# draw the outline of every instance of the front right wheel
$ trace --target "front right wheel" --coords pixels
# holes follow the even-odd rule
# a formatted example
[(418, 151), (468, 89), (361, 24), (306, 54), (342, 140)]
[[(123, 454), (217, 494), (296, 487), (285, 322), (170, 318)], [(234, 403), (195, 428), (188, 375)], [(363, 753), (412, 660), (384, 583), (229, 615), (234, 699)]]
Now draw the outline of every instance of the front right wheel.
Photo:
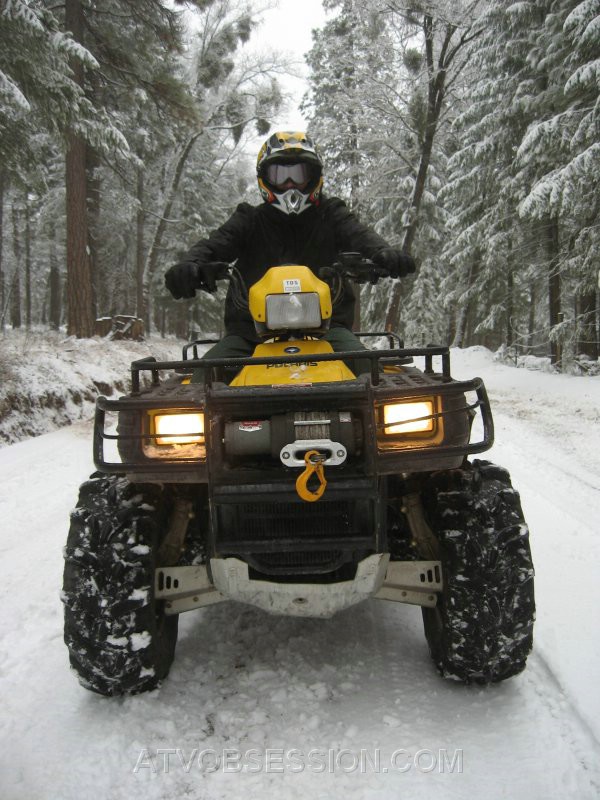
[(173, 661), (177, 637), (178, 616), (165, 616), (163, 604), (154, 598), (154, 575), (157, 549), (168, 522), (169, 503), (163, 486), (133, 484), (123, 477), (97, 474), (81, 486), (78, 505), (71, 515), (71, 524), (65, 554), (63, 593), (65, 620), (64, 634), (72, 666), (84, 687), (103, 695), (133, 694), (153, 689), (165, 678)]
[(507, 471), (489, 462), (475, 461), (460, 469), (431, 474), (422, 495), (423, 508), (429, 525), (439, 543), (444, 577), (444, 589), (435, 608), (423, 608), (424, 629), (432, 658), (443, 677), (469, 683), (486, 684), (500, 681), (522, 672), (531, 649), (535, 609), (533, 582), (534, 572), (529, 544), (529, 536), (518, 494), (513, 488)]

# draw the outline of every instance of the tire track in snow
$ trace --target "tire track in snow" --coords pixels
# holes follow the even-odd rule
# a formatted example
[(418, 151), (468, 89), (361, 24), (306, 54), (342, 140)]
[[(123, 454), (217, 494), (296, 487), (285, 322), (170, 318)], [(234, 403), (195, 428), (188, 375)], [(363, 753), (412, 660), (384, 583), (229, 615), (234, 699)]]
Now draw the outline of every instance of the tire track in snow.
[[(600, 703), (595, 676), (600, 658), (600, 648), (597, 642), (598, 607), (596, 594), (589, 589), (596, 584), (595, 564), (600, 563), (600, 540), (597, 534), (600, 507), (599, 488), (584, 477), (584, 467), (578, 454), (565, 452), (559, 437), (549, 441), (544, 434), (532, 429), (509, 409), (503, 407), (495, 412), (498, 432), (491, 459), (510, 469), (515, 489), (519, 492), (531, 534), (531, 543), (536, 571), (536, 595), (538, 618), (534, 632), (534, 650), (531, 658), (533, 669), (537, 668), (550, 678), (554, 708), (561, 696), (570, 709), (584, 736), (598, 748), (598, 739), (593, 723), (600, 713)], [(589, 682), (590, 689), (583, 702), (581, 687)]]
[(527, 670), (524, 675), (526, 681), (557, 723), (558, 729), (565, 742), (576, 755), (580, 765), (589, 779), (591, 787), (600, 795), (600, 765), (597, 758), (594, 764), (587, 755), (600, 750), (600, 742), (587, 720), (583, 717), (569, 692), (562, 684), (549, 661), (540, 649), (535, 647), (528, 660)]
[[(488, 386), (493, 415), (500, 435), (503, 427), (513, 435), (510, 439), (516, 447), (521, 447), (530, 455), (543, 448), (545, 456), (545, 465), (599, 493), (600, 483), (589, 480), (591, 476), (600, 475), (600, 455), (593, 443), (591, 432), (598, 429), (600, 417), (589, 408), (570, 408), (571, 415), (567, 418), (565, 414), (564, 399), (554, 401), (552, 397), (536, 398), (535, 405), (532, 397), (527, 400), (516, 393)], [(527, 442), (526, 449), (521, 446)]]

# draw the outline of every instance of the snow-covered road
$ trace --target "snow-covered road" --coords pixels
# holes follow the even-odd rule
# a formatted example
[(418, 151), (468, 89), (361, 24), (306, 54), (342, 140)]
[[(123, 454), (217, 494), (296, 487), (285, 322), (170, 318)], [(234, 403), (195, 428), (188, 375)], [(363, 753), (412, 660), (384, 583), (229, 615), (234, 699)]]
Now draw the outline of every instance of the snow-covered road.
[(456, 374), (484, 376), (494, 405), (497, 439), (491, 457), (511, 470), (532, 532), (538, 612), (535, 647), (526, 672), (511, 681), (486, 689), (456, 685), (440, 679), (429, 660), (418, 609), (373, 600), (326, 621), (268, 617), (257, 610), (230, 602), (182, 617), (175, 665), (163, 687), (152, 694), (124, 699), (105, 699), (82, 690), (69, 670), (62, 634), (62, 609), (59, 597), (68, 514), (76, 498), (78, 484), (91, 471), (90, 424), (81, 424), (0, 450), (1, 590), (3, 612), (0, 627), (0, 796), (5, 800), (62, 800), (154, 798), (385, 798), (470, 798), (589, 799), (600, 796), (599, 583), (594, 573), (600, 554), (600, 380), (529, 373), (493, 364), (487, 352), (475, 350), (455, 355)]

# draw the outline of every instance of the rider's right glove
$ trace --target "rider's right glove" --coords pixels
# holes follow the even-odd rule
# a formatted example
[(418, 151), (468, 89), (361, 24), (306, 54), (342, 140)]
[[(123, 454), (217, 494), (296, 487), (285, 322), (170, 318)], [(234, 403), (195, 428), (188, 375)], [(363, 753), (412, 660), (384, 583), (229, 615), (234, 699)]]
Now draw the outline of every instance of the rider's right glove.
[(390, 277), (397, 278), (402, 278), (416, 271), (416, 265), (414, 260), (408, 253), (392, 248), (384, 248), (371, 257), (373, 262), (389, 272)]
[(183, 261), (175, 264), (165, 273), (165, 286), (176, 300), (183, 298), (189, 299), (194, 297), (196, 288), (199, 288), (199, 271), (197, 263), (189, 261)]
[(194, 297), (198, 288), (211, 293), (217, 290), (216, 282), (222, 269), (222, 264), (201, 264), (191, 261), (183, 261), (177, 263), (168, 270), (165, 275), (165, 285), (175, 299), (185, 298), (189, 299)]

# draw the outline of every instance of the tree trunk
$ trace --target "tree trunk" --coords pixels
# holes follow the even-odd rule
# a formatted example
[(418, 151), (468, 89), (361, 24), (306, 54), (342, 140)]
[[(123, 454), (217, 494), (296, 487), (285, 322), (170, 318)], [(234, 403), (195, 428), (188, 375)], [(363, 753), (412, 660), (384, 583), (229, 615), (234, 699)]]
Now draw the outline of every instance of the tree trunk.
[(451, 346), (452, 347), (463, 348), (465, 344), (467, 326), (470, 308), (470, 303), (467, 299), (460, 308), (457, 315), (456, 322), (456, 328)]
[(53, 225), (50, 231), (50, 252), (49, 256), (50, 264), (50, 268), (49, 287), (50, 291), (49, 312), (49, 321), (50, 327), (54, 330), (58, 330), (61, 322), (61, 288), (60, 273), (56, 251), (56, 233)]
[[(545, 227), (546, 235), (545, 241), (548, 273), (549, 322), (550, 332), (561, 320), (561, 279), (559, 263), (559, 238), (558, 219), (552, 218)], [(561, 343), (550, 337), (550, 355), (552, 364), (559, 364), (562, 358)]]
[(21, 248), (19, 227), (18, 220), (18, 211), (13, 203), (12, 210), (13, 234), (13, 249), (15, 260), (15, 268), (10, 289), (10, 314), (11, 324), (13, 328), (20, 328), (22, 323), (21, 312), (21, 282), (20, 278), (21, 260)]
[(138, 166), (137, 177), (136, 197), (137, 201), (136, 224), (136, 245), (135, 249), (136, 269), (136, 316), (139, 318), (145, 318), (144, 299), (144, 235), (145, 215), (143, 210), (144, 198), (144, 172), (142, 168)]
[[(350, 126), (351, 131), (350, 144), (351, 183), (350, 194), (350, 207), (352, 212), (360, 216), (360, 183), (358, 151), (358, 135), (356, 122), (352, 122)], [(352, 287), (355, 299), (354, 314), (352, 328), (355, 332), (361, 330), (361, 285), (353, 283)]]
[(67, 295), (68, 315), (67, 334), (84, 339), (93, 335), (93, 297), (90, 260), (89, 256), (86, 199), (85, 142), (70, 132), (66, 163), (67, 239)]
[(4, 228), (3, 226), (4, 214), (4, 198), (5, 182), (3, 170), (0, 170), (0, 329), (4, 328), (5, 291), (5, 284), (3, 258)]
[[(419, 213), (424, 192), (437, 128), (445, 97), (447, 68), (446, 54), (451, 40), (456, 28), (452, 25), (448, 25), (444, 42), (441, 49), (437, 65), (434, 62), (434, 28), (432, 15), (425, 14), (423, 21), (423, 29), (425, 36), (426, 59), (428, 76), (428, 97), (426, 122), (421, 147), (421, 155), (409, 212), (409, 222), (405, 232), (402, 246), (403, 252), (410, 253), (415, 239), (419, 218)], [(386, 330), (398, 329), (400, 306), (402, 292), (400, 283), (396, 282), (392, 292), (385, 323)]]
[(25, 254), (25, 311), (26, 327), (30, 330), (32, 322), (32, 298), (31, 275), (31, 226), (29, 201), (26, 193), (24, 206), (25, 218), (24, 240)]
[(531, 352), (534, 346), (535, 326), (535, 310), (536, 296), (535, 285), (532, 281), (530, 288), (528, 326), (528, 351)]
[(450, 347), (455, 347), (464, 348), (466, 343), (469, 319), (471, 310), (471, 298), (474, 284), (477, 278), (479, 271), (479, 262), (475, 260), (470, 263), (468, 270), (465, 290), (463, 294), (462, 302), (458, 310), (456, 317), (456, 327), (454, 337)]
[(599, 351), (598, 334), (596, 328), (596, 316), (597, 312), (596, 303), (596, 291), (591, 291), (586, 293), (578, 298), (579, 320), (579, 338), (577, 346), (578, 354), (584, 354), (595, 360), (599, 358)]
[[(94, 325), (92, 278), (91, 271), (86, 201), (87, 195), (86, 160), (86, 145), (83, 139), (71, 130), (67, 136), (66, 174), (67, 258), (67, 306), (68, 312), (67, 335), (84, 338), (93, 336)], [(81, 0), (65, 0), (65, 27), (72, 32), (74, 39), (82, 44), (84, 16)], [(83, 67), (79, 61), (71, 59), (71, 67), (75, 82), (83, 88), (84, 82)]]
[(507, 279), (506, 313), (506, 346), (509, 348), (513, 346), (514, 342), (514, 330), (513, 326), (514, 308), (514, 275), (512, 267), (509, 266), (508, 270)]
[(150, 284), (156, 268), (162, 240), (176, 195), (185, 164), (193, 145), (202, 133), (201, 129), (188, 140), (181, 151), (167, 195), (163, 211), (158, 221), (150, 248), (147, 255), (144, 267), (143, 286), (143, 302), (145, 329), (148, 334), (151, 329), (151, 316), (149, 298), (149, 292)]
[(87, 215), (89, 264), (92, 293), (92, 313), (94, 319), (101, 314), (105, 313), (110, 302), (108, 295), (109, 288), (113, 283), (105, 273), (102, 262), (101, 255), (100, 217), (101, 201), (101, 183), (99, 171), (100, 161), (98, 152), (86, 142), (86, 203)]

